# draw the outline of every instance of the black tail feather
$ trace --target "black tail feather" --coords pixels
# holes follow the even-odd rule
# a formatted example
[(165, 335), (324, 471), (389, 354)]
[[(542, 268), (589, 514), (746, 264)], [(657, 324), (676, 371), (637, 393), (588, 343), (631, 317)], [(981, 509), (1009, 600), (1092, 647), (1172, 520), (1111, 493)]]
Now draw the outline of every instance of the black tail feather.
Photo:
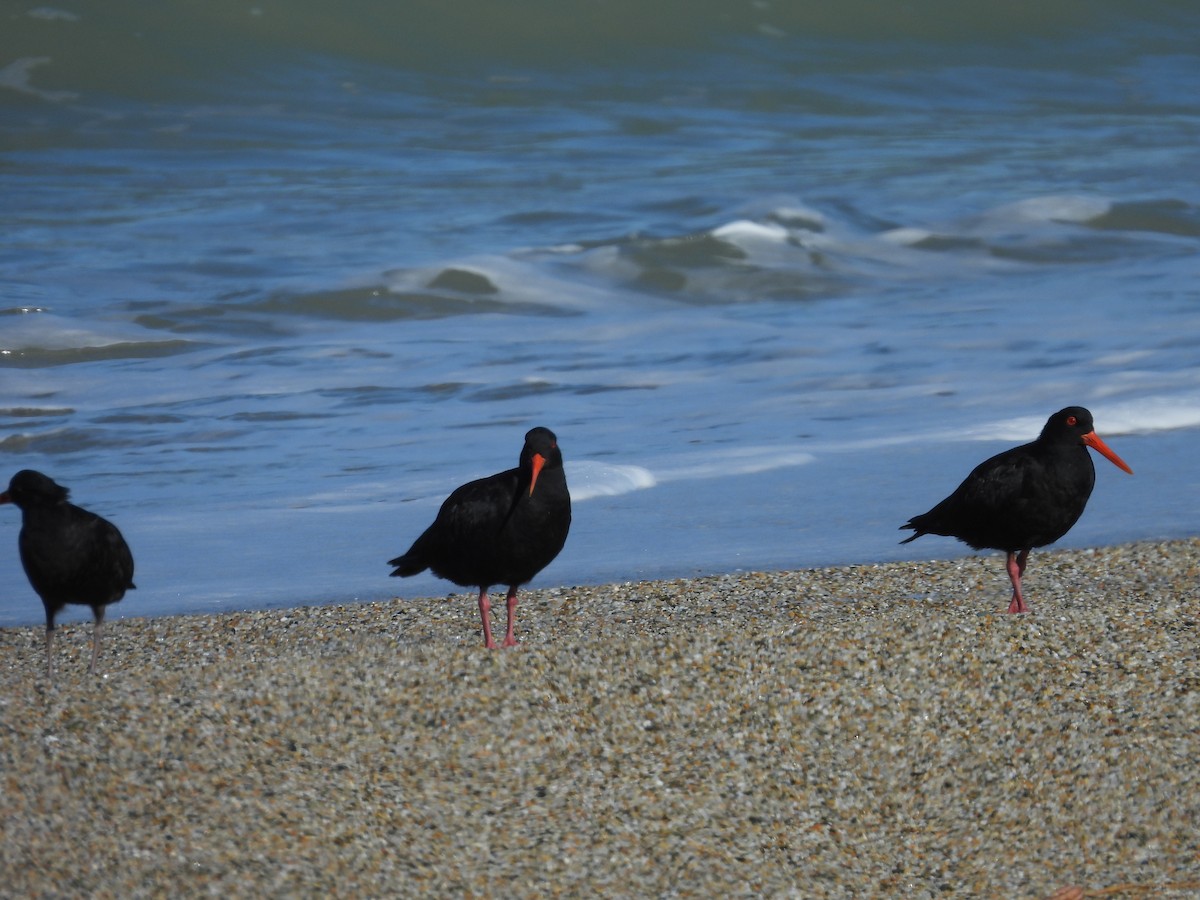
[(900, 544), (906, 544), (920, 537), (928, 532), (921, 530), (920, 527), (910, 520), (909, 522), (899, 526), (900, 530), (912, 529), (915, 533), (901, 541)]
[(413, 557), (409, 554), (390, 560), (387, 564), (396, 568), (390, 575), (396, 577), (407, 577), (415, 575), (424, 570), (428, 566), (423, 562)]

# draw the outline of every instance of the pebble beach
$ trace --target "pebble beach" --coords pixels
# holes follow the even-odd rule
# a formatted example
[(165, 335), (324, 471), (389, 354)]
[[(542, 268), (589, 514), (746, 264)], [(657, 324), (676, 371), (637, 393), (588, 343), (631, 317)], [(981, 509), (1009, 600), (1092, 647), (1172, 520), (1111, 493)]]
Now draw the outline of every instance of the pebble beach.
[(46, 684), (42, 627), (0, 629), (0, 895), (15, 897), (283, 896), (632, 897), (1196, 897), (1200, 888), (1200, 539), (1032, 554), (1025, 582), (1031, 614), (1006, 616), (1010, 589), (1000, 556), (525, 591), (517, 614), (518, 649), (484, 651), (472, 595), (202, 616), (125, 619), (112, 607), (98, 677), (87, 676), (91, 623), (63, 625), (57, 639), (57, 682)]

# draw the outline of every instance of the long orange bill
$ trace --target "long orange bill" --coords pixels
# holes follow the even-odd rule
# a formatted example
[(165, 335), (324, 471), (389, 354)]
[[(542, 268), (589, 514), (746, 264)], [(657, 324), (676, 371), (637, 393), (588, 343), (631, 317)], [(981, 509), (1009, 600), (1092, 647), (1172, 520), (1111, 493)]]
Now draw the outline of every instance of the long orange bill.
[(1100, 453), (1119, 468), (1128, 473), (1133, 474), (1132, 469), (1112, 450), (1096, 435), (1094, 431), (1083, 436), (1082, 440), (1088, 446), (1094, 449)]
[(546, 461), (544, 457), (539, 454), (534, 454), (531, 461), (532, 467), (532, 474), (529, 495), (531, 496), (540, 472), (544, 466)]

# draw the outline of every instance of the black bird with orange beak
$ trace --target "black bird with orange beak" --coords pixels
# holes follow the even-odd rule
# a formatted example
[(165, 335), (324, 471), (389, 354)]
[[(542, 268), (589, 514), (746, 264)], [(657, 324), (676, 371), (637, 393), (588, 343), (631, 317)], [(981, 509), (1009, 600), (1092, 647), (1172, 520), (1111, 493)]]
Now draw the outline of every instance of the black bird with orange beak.
[(977, 466), (955, 491), (925, 514), (915, 516), (900, 528), (917, 532), (900, 543), (907, 543), (927, 533), (955, 537), (975, 549), (995, 549), (1007, 552), (1006, 567), (1014, 589), (1008, 613), (1028, 612), (1020, 584), (1031, 549), (1052, 544), (1066, 534), (1082, 515), (1095, 483), (1095, 472), (1088, 448), (1094, 449), (1130, 475), (1131, 468), (1095, 434), (1092, 415), (1085, 407), (1066, 407), (1050, 417), (1036, 441), (1004, 451)]
[(517, 645), (514, 633), (518, 586), (528, 582), (556, 557), (565, 544), (571, 520), (570, 497), (555, 433), (539, 426), (527, 432), (518, 467), (462, 485), (444, 501), (434, 521), (404, 555), (391, 560), (392, 576), (410, 577), (428, 568), (433, 574), (464, 587), (477, 587), (485, 647), (496, 648), (491, 629), (488, 590), (493, 584), (507, 584), (507, 624), (503, 647)]

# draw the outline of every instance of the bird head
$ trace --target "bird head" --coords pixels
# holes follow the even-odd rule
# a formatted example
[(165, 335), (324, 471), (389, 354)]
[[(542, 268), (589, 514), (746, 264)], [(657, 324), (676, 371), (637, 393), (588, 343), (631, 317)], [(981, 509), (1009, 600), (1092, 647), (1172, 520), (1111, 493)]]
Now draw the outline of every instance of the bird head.
[(0, 495), (0, 504), (12, 503), (22, 509), (40, 506), (49, 506), (66, 501), (69, 495), (69, 490), (59, 485), (47, 476), (34, 470), (25, 469), (18, 472), (12, 477), (7, 491)]
[(531, 473), (529, 491), (531, 497), (539, 476), (546, 465), (561, 466), (562, 462), (561, 453), (558, 448), (555, 434), (547, 428), (537, 427), (527, 433), (521, 459), (522, 467), (528, 465)]
[(1095, 432), (1092, 414), (1084, 407), (1068, 407), (1052, 416), (1043, 430), (1043, 438), (1055, 440), (1061, 435), (1076, 440), (1098, 452), (1123, 471), (1133, 475), (1132, 470)]

